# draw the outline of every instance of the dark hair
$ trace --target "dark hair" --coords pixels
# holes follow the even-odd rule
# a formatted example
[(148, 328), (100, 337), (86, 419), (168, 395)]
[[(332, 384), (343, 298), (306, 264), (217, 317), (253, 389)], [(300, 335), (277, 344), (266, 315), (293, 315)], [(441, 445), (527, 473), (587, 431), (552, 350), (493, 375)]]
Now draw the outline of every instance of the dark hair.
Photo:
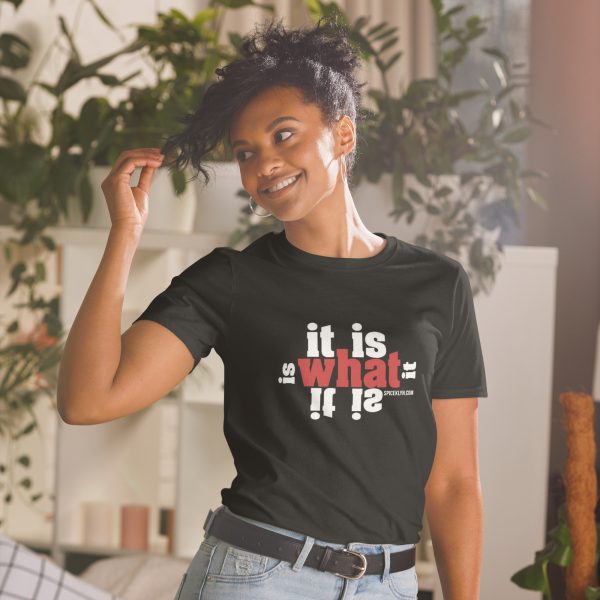
[[(197, 110), (178, 120), (187, 126), (180, 132), (167, 138), (162, 148), (164, 154), (170, 157), (175, 149), (181, 151), (172, 161), (169, 170), (185, 168), (190, 163), (196, 170), (195, 179), (201, 171), (206, 183), (210, 180), (207, 171), (201, 163), (202, 158), (221, 141), (230, 149), (229, 130), (233, 118), (251, 99), (264, 90), (276, 85), (297, 87), (304, 102), (317, 104), (324, 123), (329, 127), (345, 113), (355, 122), (362, 117), (360, 88), (366, 84), (356, 82), (354, 71), (360, 64), (360, 57), (347, 40), (345, 27), (322, 16), (314, 27), (286, 30), (281, 21), (268, 21), (243, 38), (240, 48), (240, 58), (214, 71), (222, 78), (208, 86)], [(346, 156), (346, 172), (349, 183), (356, 154), (356, 147)]]

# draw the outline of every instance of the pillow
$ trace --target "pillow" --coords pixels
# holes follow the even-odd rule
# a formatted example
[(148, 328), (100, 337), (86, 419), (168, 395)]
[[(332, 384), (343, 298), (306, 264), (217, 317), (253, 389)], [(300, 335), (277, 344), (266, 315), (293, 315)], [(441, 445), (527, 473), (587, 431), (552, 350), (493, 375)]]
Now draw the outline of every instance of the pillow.
[(85, 569), (80, 575), (81, 578), (118, 596), (120, 600), (172, 600), (177, 590), (184, 573), (189, 565), (190, 560), (176, 557), (142, 554), (112, 557), (98, 560)]
[(0, 598), (11, 598), (17, 600), (43, 600), (50, 598), (57, 600), (123, 600), (108, 591), (83, 580), (61, 568), (48, 557), (37, 553), (23, 545), (0, 533)]

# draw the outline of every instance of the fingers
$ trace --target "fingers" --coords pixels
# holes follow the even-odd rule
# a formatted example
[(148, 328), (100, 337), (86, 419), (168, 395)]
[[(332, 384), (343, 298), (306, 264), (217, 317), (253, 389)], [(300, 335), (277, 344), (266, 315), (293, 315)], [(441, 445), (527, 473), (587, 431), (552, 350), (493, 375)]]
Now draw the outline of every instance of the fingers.
[(153, 166), (148, 165), (143, 167), (141, 171), (137, 187), (148, 193), (149, 191), (153, 176), (157, 167), (161, 165), (157, 163), (152, 162), (151, 165), (157, 164)]
[(143, 167), (147, 165), (154, 167), (160, 166), (165, 156), (156, 148), (140, 148), (142, 149), (128, 150), (121, 153), (117, 159), (109, 175), (125, 175), (130, 177), (136, 167)]

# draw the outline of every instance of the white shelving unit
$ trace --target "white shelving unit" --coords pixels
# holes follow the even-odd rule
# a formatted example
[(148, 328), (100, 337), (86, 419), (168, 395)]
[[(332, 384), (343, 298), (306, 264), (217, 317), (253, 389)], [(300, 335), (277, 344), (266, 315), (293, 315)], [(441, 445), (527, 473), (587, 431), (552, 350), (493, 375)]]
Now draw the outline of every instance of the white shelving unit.
[[(82, 543), (81, 518), (81, 503), (86, 500), (111, 501), (114, 505), (113, 539), (109, 549), (120, 547), (120, 504), (141, 503), (150, 506), (150, 549), (159, 552), (165, 549), (158, 544), (159, 508), (168, 507), (175, 508), (174, 554), (192, 558), (202, 537), (203, 509), (218, 503), (220, 488), (229, 484), (234, 474), (233, 464), (222, 433), (223, 363), (214, 350), (187, 378), (164, 399), (137, 413), (111, 422), (92, 426), (71, 426), (60, 421), (57, 450), (57, 461), (61, 468), (57, 469), (56, 530), (54, 541), (57, 548)], [(121, 331), (125, 331), (145, 308), (153, 297), (169, 285), (172, 277), (217, 246), (225, 244), (224, 236), (201, 234), (166, 234), (144, 231), (133, 260), (124, 301)], [(62, 318), (66, 328), (72, 323), (99, 263), (105, 247), (108, 230), (58, 230), (56, 236), (62, 247)]]
[[(220, 488), (230, 484), (235, 474), (234, 466), (222, 432), (224, 364), (214, 350), (198, 366), (192, 374), (161, 401), (133, 415), (99, 425), (77, 426), (64, 423), (51, 404), (35, 407), (43, 430), (44, 447), (34, 438), (27, 442), (36, 467), (35, 483), (46, 481), (47, 492), (56, 494), (54, 504), (38, 517), (26, 505), (11, 507), (6, 529), (7, 534), (31, 546), (45, 548), (59, 564), (65, 564), (66, 553), (96, 554), (102, 556), (131, 552), (120, 548), (120, 506), (134, 502), (150, 506), (149, 552), (161, 554), (166, 551), (164, 536), (159, 536), (159, 508), (175, 508), (174, 554), (192, 558), (202, 536), (202, 525), (207, 509), (220, 503)], [(226, 243), (225, 235), (164, 233), (145, 231), (133, 259), (123, 306), (121, 332), (125, 331), (154, 297), (170, 283), (172, 277), (215, 247)], [(77, 228), (50, 228), (48, 232), (58, 244), (59, 250), (48, 266), (48, 292), (61, 294), (60, 315), (67, 331), (72, 324), (103, 255), (109, 231), (105, 229)], [(91, 547), (86, 543), (82, 526), (82, 504), (87, 501), (111, 502), (113, 511), (111, 542), (107, 547)], [(0, 242), (16, 236), (10, 227), (0, 227)]]
[[(37, 469), (33, 475), (36, 482), (48, 481), (49, 491), (56, 494), (54, 506), (38, 514), (16, 502), (8, 519), (6, 534), (30, 546), (47, 547), (55, 560), (61, 564), (67, 555), (77, 553), (104, 556), (127, 553), (119, 547), (120, 505), (139, 502), (150, 506), (150, 553), (165, 553), (164, 540), (158, 534), (158, 508), (175, 508), (174, 554), (191, 559), (203, 537), (202, 525), (208, 509), (220, 505), (220, 489), (229, 486), (236, 472), (223, 433), (223, 363), (213, 350), (180, 385), (161, 401), (136, 414), (104, 424), (88, 426), (65, 425), (51, 404), (35, 407), (45, 438), (27, 441)], [(479, 401), (480, 470), (484, 497), (484, 553), (481, 593), (486, 599), (526, 598), (527, 594), (509, 581), (510, 575), (527, 563), (544, 543), (547, 466), (549, 443), (557, 248), (508, 246), (492, 294), (474, 298), (485, 361), (490, 397)], [(145, 231), (133, 261), (125, 297), (121, 328), (124, 332), (155, 296), (169, 284), (172, 277), (215, 247), (226, 243), (226, 234), (167, 234)], [(58, 264), (48, 264), (49, 287), (58, 286), (62, 294), (61, 317), (67, 330), (72, 323), (104, 252), (108, 230), (58, 228), (49, 232), (60, 246)], [(83, 540), (81, 504), (89, 500), (113, 502), (114, 511), (112, 543), (109, 547), (91, 548)], [(429, 532), (425, 518), (418, 551), (417, 569), (421, 591), (431, 590), (434, 600), (443, 598), (434, 564), (424, 561)], [(14, 235), (11, 227), (0, 227), (0, 242)], [(389, 226), (387, 232), (403, 237)]]

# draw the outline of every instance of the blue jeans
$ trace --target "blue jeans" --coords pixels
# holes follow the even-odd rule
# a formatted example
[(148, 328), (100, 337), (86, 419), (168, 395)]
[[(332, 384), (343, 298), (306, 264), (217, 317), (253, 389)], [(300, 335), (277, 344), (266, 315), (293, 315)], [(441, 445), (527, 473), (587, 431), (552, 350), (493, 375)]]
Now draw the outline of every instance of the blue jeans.
[[(417, 600), (418, 584), (415, 567), (389, 573), (389, 553), (414, 548), (414, 543), (397, 545), (391, 544), (369, 544), (354, 542), (346, 544), (332, 543), (233, 513), (229, 508), (221, 504), (215, 511), (223, 510), (240, 519), (303, 541), (303, 549), (294, 563), (247, 551), (229, 544), (210, 534), (205, 536), (182, 579), (174, 600), (290, 600), (295, 599), (338, 600), (354, 598), (364, 600)], [(307, 566), (303, 568), (305, 559), (313, 544), (330, 546), (337, 549), (346, 548), (369, 554), (385, 552), (385, 567), (383, 573), (365, 575), (359, 579), (353, 580)]]

